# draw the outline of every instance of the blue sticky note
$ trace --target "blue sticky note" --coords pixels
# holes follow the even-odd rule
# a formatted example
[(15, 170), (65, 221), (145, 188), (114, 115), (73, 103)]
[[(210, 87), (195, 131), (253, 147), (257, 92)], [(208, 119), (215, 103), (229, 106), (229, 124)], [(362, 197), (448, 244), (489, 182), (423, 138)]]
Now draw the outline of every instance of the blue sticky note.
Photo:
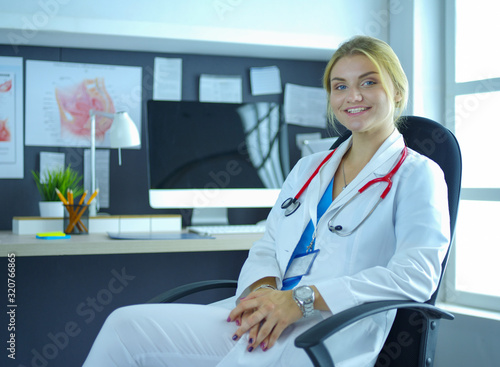
[(48, 240), (63, 239), (67, 239), (71, 238), (71, 236), (63, 232), (46, 232), (42, 233), (37, 233), (35, 238)]

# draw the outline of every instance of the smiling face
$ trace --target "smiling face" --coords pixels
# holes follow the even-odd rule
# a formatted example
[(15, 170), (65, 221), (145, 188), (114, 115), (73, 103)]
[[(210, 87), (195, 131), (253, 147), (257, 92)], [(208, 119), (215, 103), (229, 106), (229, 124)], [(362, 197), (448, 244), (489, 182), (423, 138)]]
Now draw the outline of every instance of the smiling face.
[(395, 94), (394, 87), (386, 71), (382, 70), (382, 76), (374, 64), (367, 56), (360, 54), (346, 56), (339, 59), (332, 68), (330, 74), (330, 105), (338, 121), (348, 129), (355, 133), (381, 134), (387, 136), (394, 130), (394, 118), (395, 102), (401, 99)]

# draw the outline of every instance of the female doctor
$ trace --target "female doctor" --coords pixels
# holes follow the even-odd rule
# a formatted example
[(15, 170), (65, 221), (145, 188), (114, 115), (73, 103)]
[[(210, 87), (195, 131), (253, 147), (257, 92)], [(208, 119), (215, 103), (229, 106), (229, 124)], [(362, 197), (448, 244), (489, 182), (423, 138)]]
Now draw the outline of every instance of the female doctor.
[[(432, 161), (407, 148), (396, 126), (400, 112), (404, 110), (407, 100), (408, 82), (397, 57), (387, 43), (363, 36), (354, 38), (340, 46), (326, 67), (323, 83), (329, 97), (328, 114), (352, 132), (352, 136), (333, 152), (323, 152), (308, 156), (299, 161), (285, 181), (279, 199), (269, 215), (265, 234), (251, 249), (241, 272), (235, 297), (208, 306), (172, 304), (168, 305), (139, 305), (118, 309), (108, 317), (92, 348), (84, 366), (216, 366), (220, 367), (251, 366), (312, 366), (304, 351), (293, 346), (295, 337), (326, 317), (365, 302), (392, 299), (426, 301), (436, 288), (449, 240), (449, 224), (446, 186), (442, 171)], [(361, 321), (336, 334), (326, 342), (337, 366), (373, 366), (391, 327), (396, 312), (390, 311)]]

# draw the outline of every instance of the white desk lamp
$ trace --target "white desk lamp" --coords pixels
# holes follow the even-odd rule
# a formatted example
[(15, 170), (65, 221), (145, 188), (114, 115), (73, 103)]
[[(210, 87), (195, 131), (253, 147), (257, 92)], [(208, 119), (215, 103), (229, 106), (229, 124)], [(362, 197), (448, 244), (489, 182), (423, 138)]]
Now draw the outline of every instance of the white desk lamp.
[[(113, 120), (111, 127), (109, 131), (110, 141), (111, 148), (118, 148), (119, 160), (119, 165), (121, 165), (121, 148), (131, 147), (140, 145), (140, 140), (139, 133), (135, 124), (129, 116), (127, 112), (121, 112), (111, 113), (95, 110), (90, 110), (89, 112), (91, 119), (91, 148), (90, 152), (91, 168), (91, 194), (95, 192), (96, 188), (96, 174), (95, 151), (95, 140), (96, 134), (95, 132), (96, 116), (101, 116), (109, 118)], [(96, 203), (97, 198), (90, 204), (89, 213), (90, 216), (96, 216), (97, 212)]]

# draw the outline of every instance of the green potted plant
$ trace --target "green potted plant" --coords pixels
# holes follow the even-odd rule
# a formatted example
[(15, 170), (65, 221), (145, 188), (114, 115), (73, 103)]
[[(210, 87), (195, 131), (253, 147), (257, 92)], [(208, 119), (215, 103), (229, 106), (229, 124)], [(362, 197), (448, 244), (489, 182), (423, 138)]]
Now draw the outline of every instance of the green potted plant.
[(60, 169), (50, 170), (46, 172), (42, 179), (39, 172), (32, 171), (32, 174), (37, 187), (42, 199), (39, 204), (40, 212), (40, 217), (63, 217), (64, 213), (64, 207), (56, 192), (56, 187), (65, 197), (68, 190), (72, 190), (74, 198), (78, 197), (84, 192), (81, 182), (83, 177), (69, 166), (65, 169)]

